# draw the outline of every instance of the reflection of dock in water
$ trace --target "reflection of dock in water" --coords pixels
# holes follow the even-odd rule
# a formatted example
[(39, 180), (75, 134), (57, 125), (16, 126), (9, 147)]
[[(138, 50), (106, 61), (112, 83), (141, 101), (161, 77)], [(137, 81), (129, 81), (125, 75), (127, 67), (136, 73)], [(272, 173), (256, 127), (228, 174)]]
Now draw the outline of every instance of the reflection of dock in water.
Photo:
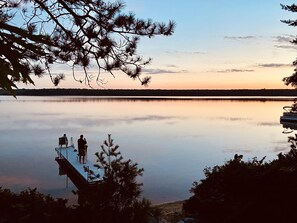
[(296, 111), (297, 107), (295, 106), (285, 106), (283, 107), (284, 111), (282, 116), (280, 116), (280, 120), (281, 124), (284, 123), (297, 123), (297, 109)]
[(58, 163), (62, 169), (68, 175), (71, 180), (76, 186), (78, 189), (82, 188), (91, 187), (95, 185), (102, 180), (103, 172), (102, 170), (98, 170), (98, 169), (94, 167), (92, 162), (88, 160), (83, 164), (79, 163), (77, 152), (74, 147), (75, 146), (71, 146), (67, 147), (59, 147), (54, 149), (57, 151), (58, 155), (55, 159)]
[(297, 122), (286, 121), (282, 121), (281, 119), (280, 124), (284, 125), (283, 126), (283, 128), (288, 128), (293, 130), (297, 130)]
[(280, 116), (280, 124), (284, 125), (283, 126), (283, 128), (292, 130), (297, 130), (297, 114), (296, 107), (294, 106), (285, 106), (282, 108), (286, 111), (284, 111), (282, 116)]

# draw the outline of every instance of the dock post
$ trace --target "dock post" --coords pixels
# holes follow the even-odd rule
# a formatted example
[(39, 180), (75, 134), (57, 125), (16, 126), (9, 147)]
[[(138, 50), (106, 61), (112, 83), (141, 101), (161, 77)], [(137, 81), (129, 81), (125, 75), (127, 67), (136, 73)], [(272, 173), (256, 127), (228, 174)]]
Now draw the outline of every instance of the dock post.
[(89, 172), (90, 174), (89, 166), (86, 166), (86, 168), (87, 172), (86, 170), (87, 176), (87, 181), (89, 181)]
[(73, 141), (73, 137), (71, 137), (71, 145), (74, 149), (75, 147)]

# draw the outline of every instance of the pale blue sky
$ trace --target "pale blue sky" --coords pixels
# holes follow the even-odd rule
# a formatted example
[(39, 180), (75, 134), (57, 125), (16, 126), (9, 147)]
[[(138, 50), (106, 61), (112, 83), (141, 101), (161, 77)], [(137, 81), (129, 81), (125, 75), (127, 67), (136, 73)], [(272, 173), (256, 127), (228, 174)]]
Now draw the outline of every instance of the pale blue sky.
[[(233, 88), (284, 88), (285, 86), (282, 82), (282, 78), (291, 74), (294, 68), (290, 65), (297, 55), (297, 48), (288, 43), (288, 39), (292, 39), (297, 32), (297, 28), (290, 27), (279, 21), (282, 19), (297, 18), (295, 14), (282, 10), (280, 4), (291, 4), (295, 1), (263, 0), (191, 0), (183, 1), (161, 0), (126, 0), (126, 6), (125, 10), (134, 12), (138, 18), (150, 18), (156, 21), (167, 22), (173, 19), (177, 25), (173, 36), (167, 37), (159, 36), (151, 39), (145, 38), (141, 39), (138, 52), (145, 58), (153, 57), (153, 61), (144, 71), (144, 75), (152, 75), (152, 81), (148, 88), (158, 88), (201, 89), (209, 88), (214, 89)], [(108, 82), (103, 88), (143, 88), (138, 81), (134, 81), (120, 73), (115, 79), (106, 74), (105, 78)], [(75, 83), (70, 74), (60, 87), (86, 87)], [(36, 81), (36, 87), (52, 87), (46, 77)]]

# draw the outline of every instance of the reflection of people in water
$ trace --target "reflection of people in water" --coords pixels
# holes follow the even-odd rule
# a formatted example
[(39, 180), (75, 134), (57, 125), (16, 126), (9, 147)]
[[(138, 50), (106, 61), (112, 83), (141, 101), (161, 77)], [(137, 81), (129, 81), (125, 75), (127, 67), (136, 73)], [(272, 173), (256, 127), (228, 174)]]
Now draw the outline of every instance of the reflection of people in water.
[(78, 140), (78, 151), (79, 161), (80, 163), (84, 163), (85, 162), (85, 158), (86, 152), (87, 142), (85, 138), (83, 138), (83, 135), (80, 135), (80, 138)]

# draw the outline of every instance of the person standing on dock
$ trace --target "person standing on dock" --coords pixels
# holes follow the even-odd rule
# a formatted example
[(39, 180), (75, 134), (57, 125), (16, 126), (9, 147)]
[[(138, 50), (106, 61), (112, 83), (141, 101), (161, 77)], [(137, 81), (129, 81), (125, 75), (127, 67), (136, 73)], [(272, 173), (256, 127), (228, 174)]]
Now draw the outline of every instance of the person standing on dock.
[(80, 135), (80, 138), (78, 140), (78, 151), (79, 161), (80, 163), (84, 163), (85, 155), (85, 147), (87, 143), (85, 137), (84, 139), (83, 135)]
[(63, 139), (64, 137), (66, 147), (68, 147), (68, 139), (65, 133), (63, 136)]

